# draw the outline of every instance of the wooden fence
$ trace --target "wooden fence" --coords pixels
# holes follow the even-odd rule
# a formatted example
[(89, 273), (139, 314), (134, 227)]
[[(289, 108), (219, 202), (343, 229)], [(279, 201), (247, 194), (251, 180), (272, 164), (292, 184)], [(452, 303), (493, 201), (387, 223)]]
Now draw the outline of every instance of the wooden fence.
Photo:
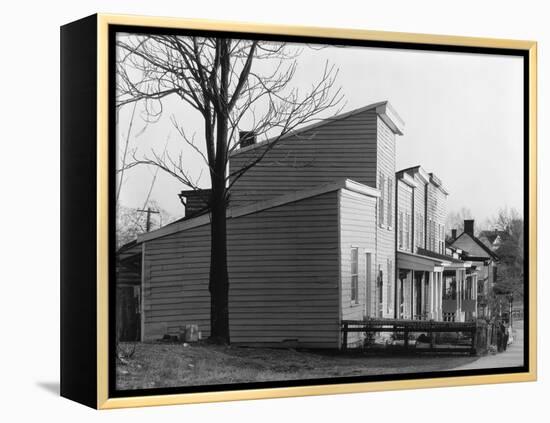
[[(492, 335), (490, 326), (483, 322), (449, 322), (417, 320), (385, 319), (369, 319), (367, 320), (345, 320), (341, 321), (342, 343), (342, 350), (348, 349), (348, 333), (364, 333), (367, 340), (373, 338), (375, 333), (386, 332), (392, 333), (395, 338), (402, 336), (403, 340), (403, 345), (385, 345), (390, 351), (406, 350), (412, 350), (410, 334), (426, 334), (427, 343), (423, 343), (423, 347), (419, 348), (415, 340), (414, 350), (420, 352), (463, 352), (473, 354), (485, 353), (491, 341)], [(441, 338), (443, 333), (457, 333), (456, 344), (439, 343), (437, 338)], [(376, 346), (365, 343), (361, 346), (365, 349)], [(468, 342), (464, 344), (465, 338)]]

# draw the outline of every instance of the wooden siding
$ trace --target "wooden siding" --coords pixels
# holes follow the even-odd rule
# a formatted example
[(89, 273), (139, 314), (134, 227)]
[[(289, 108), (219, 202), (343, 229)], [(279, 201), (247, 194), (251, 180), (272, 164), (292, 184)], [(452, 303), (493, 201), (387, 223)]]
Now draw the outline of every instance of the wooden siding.
[[(413, 188), (409, 186), (401, 180), (397, 180), (397, 204), (396, 223), (397, 247), (399, 251), (413, 252), (413, 223), (412, 218), (413, 220)], [(408, 231), (408, 241), (406, 240)], [(407, 221), (408, 223), (408, 229), (407, 226)]]
[[(381, 226), (377, 223), (376, 246), (376, 261), (375, 259), (376, 270), (381, 270), (383, 273), (383, 298), (382, 317), (393, 317), (394, 311), (395, 264), (396, 259), (395, 254), (395, 213), (393, 209), (390, 225)], [(377, 120), (377, 137), (378, 141), (377, 158), (377, 173), (378, 177), (377, 188), (380, 189), (380, 174), (384, 174), (387, 184), (389, 178), (395, 187), (395, 135), (387, 125), (379, 117)], [(380, 213), (380, 207), (378, 207), (378, 213)]]
[[(377, 115), (374, 109), (325, 124), (296, 136), (281, 141), (266, 154), (262, 161), (251, 169), (233, 185), (230, 199), (232, 207), (236, 207), (295, 191), (307, 189), (339, 179), (348, 178), (372, 187), (376, 187), (376, 149)], [(240, 169), (264, 151), (265, 145), (233, 155), (230, 160), (230, 173)]]
[(426, 248), (426, 184), (416, 173), (414, 176), (414, 180), (417, 184), (417, 186), (414, 190), (414, 239), (415, 253), (417, 248)]
[[(375, 306), (374, 299), (376, 276), (374, 271), (376, 254), (376, 199), (362, 195), (343, 189), (340, 194), (340, 243), (341, 265), (341, 318), (354, 320), (359, 319), (371, 314)], [(352, 303), (351, 298), (351, 248), (358, 248), (358, 304)], [(352, 344), (360, 339), (359, 333), (348, 333), (348, 342)], [(371, 269), (369, 279), (366, 274), (367, 264), (367, 253), (371, 253)], [(367, 280), (370, 280), (370, 286), (367, 288)]]
[(446, 204), (447, 196), (440, 189), (430, 182), (428, 185), (427, 194), (427, 205), (426, 209), (427, 229), (427, 249), (433, 251), (440, 253), (444, 253), (444, 247), (442, 248), (441, 243), (445, 241)]
[[(286, 341), (306, 347), (337, 348), (339, 339), (339, 316), (338, 221), (337, 190), (314, 197), (228, 220), (228, 263), (230, 282), (229, 294), (231, 338), (232, 343), (254, 345), (279, 345)], [(145, 339), (156, 339), (164, 333), (177, 333), (184, 324), (198, 324), (203, 337), (209, 336), (210, 301), (208, 282), (210, 255), (210, 225), (205, 225), (146, 242)]]

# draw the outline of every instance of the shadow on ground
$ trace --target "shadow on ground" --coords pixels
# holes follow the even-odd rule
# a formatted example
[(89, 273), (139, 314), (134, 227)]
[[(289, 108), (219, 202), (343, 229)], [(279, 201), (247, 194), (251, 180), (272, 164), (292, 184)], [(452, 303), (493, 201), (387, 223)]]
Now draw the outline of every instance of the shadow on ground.
[(36, 385), (49, 393), (54, 395), (59, 396), (60, 392), (60, 385), (58, 381), (54, 381), (56, 382), (37, 382)]

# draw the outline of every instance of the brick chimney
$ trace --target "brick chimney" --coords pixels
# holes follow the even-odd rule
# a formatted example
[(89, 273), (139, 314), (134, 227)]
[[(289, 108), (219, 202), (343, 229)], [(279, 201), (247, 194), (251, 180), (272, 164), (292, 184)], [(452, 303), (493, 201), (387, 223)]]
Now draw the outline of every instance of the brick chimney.
[(240, 148), (243, 148), (252, 145), (256, 143), (256, 133), (253, 131), (239, 131), (239, 142)]
[(202, 189), (200, 190), (187, 190), (181, 191), (179, 195), (180, 200), (185, 207), (185, 217), (191, 217), (207, 210), (208, 208), (208, 202), (211, 190), (209, 189)]
[(474, 235), (474, 220), (472, 219), (465, 219), (464, 222), (464, 232), (472, 236)]
[(453, 239), (454, 241), (457, 237), (457, 229), (452, 229), (451, 234), (452, 241)]

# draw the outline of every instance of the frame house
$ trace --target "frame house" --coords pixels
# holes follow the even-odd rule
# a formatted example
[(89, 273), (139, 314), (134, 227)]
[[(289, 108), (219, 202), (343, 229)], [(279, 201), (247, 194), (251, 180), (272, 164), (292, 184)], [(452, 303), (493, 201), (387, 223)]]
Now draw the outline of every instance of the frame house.
[[(272, 146), (270, 140), (251, 143), (249, 133), (244, 144), (230, 156), (230, 172), (242, 168), (263, 153), (265, 157), (233, 185), (227, 214), (230, 328), (231, 343), (251, 345), (294, 345), (317, 348), (341, 348), (340, 321), (347, 319), (363, 319), (367, 317), (394, 318), (395, 257), (395, 144), (397, 136), (403, 135), (404, 123), (387, 101), (366, 106), (311, 125), (286, 136)], [(208, 213), (198, 213), (194, 194), (181, 192), (192, 215), (157, 230), (140, 235), (131, 250), (142, 257), (141, 340), (156, 340), (167, 334), (177, 334), (185, 324), (197, 324), (203, 338), (210, 334), (210, 298), (208, 287), (210, 252), (210, 221)], [(360, 334), (352, 334), (347, 341), (351, 344), (361, 341)]]
[(426, 172), (420, 165), (396, 172), (397, 188), (396, 204), (397, 220), (396, 249), (397, 264), (396, 297), (396, 318), (401, 319), (446, 321), (461, 322), (472, 320), (476, 317), (477, 298), (476, 293), (477, 274), (470, 261), (465, 261), (457, 254), (447, 254), (445, 240), (446, 201), (448, 194), (441, 181), (435, 174)]
[(477, 271), (477, 278), (475, 291), (477, 300), (476, 305), (476, 309), (478, 317), (490, 317), (490, 311), (488, 307), (488, 300), (491, 293), (497, 277), (497, 265), (499, 258), (492, 248), (491, 248), (474, 234), (474, 227), (475, 221), (467, 218), (464, 222), (464, 231), (458, 236), (456, 236), (456, 230), (452, 230), (452, 239), (449, 244), (449, 247), (459, 252), (462, 259), (471, 262), (475, 267)]
[[(251, 164), (260, 156), (264, 157), (232, 185), (229, 208), (227, 212), (230, 336), (233, 344), (268, 346), (286, 345), (315, 348), (342, 348), (341, 321), (400, 318), (444, 320), (445, 272), (452, 272), (457, 281), (465, 271), (463, 261), (445, 256), (444, 229), (446, 192), (438, 178), (418, 167), (395, 173), (395, 142), (404, 131), (404, 123), (387, 101), (366, 106), (300, 129), (272, 144), (272, 140), (258, 142), (247, 132), (230, 158), (230, 174)], [(204, 202), (207, 193), (184, 191), (179, 195), (186, 208), (186, 217), (162, 228), (138, 236), (137, 242), (126, 253), (140, 254), (141, 271), (141, 340), (156, 340), (167, 334), (177, 335), (186, 324), (197, 324), (202, 337), (208, 337), (210, 328), (210, 295), (208, 289), (210, 257), (210, 218)], [(355, 331), (345, 338), (346, 346), (362, 342), (364, 334)], [(447, 316), (449, 320), (464, 321), (459, 314), (461, 303), (454, 301), (456, 316)]]

